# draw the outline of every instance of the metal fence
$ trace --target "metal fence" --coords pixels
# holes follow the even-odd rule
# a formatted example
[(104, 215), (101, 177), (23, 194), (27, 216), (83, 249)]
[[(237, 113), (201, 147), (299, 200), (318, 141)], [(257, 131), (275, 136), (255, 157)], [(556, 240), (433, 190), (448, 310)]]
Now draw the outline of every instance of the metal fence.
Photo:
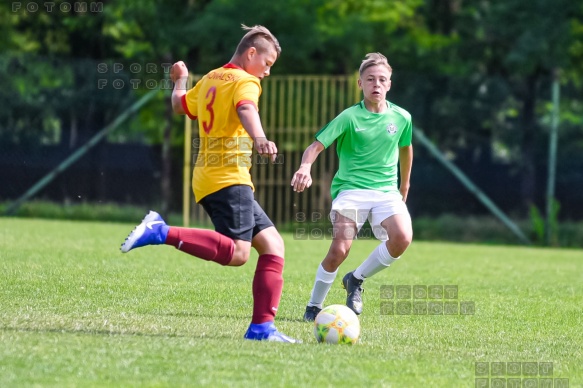
[[(49, 58), (0, 56), (0, 67), (6, 70), (0, 77), (4, 87), (0, 95), (0, 207), (38, 200), (66, 204), (110, 204), (161, 209), (163, 177), (171, 177), (172, 188), (169, 212), (174, 213), (184, 209), (184, 224), (210, 224), (200, 206), (194, 204), (191, 186), (193, 161), (197, 151), (191, 147), (197, 133), (196, 124), (187, 119), (184, 123), (186, 142), (181, 131), (172, 131), (170, 173), (162, 166), (162, 122), (171, 123), (173, 119), (168, 113), (170, 88), (155, 93), (149, 103), (136, 110), (129, 109), (150, 92), (150, 84), (160, 85), (166, 81), (161, 67), (157, 73), (133, 73), (131, 64), (126, 64), (123, 71), (115, 71), (117, 62), (100, 62), (88, 60), (57, 60)], [(420, 142), (420, 131), (414, 131), (415, 159), (411, 178), (412, 188), (407, 204), (414, 219), (451, 214), (462, 216), (487, 214), (489, 210), (436, 157), (445, 150), (453, 163), (505, 213), (524, 220), (529, 215), (522, 206), (523, 194), (519, 185), (520, 163), (516, 159), (518, 142), (510, 137), (521, 134), (516, 123), (507, 123), (494, 131), (467, 130), (460, 145), (452, 145), (451, 140), (458, 138), (457, 132), (443, 144), (440, 113), (426, 107), (435, 105), (432, 96), (411, 92), (419, 82), (431, 83), (426, 76), (415, 74), (405, 75), (400, 72), (399, 84), (408, 86), (392, 90), (389, 98), (412, 113), (414, 120), (436, 144), (435, 154)], [(317, 130), (343, 110), (361, 99), (355, 75), (343, 76), (290, 75), (269, 77), (263, 81), (263, 94), (260, 100), (260, 113), (268, 138), (275, 141), (280, 151), (277, 165), (267, 164), (259, 157), (251, 170), (256, 187), (256, 197), (279, 228), (302, 217), (326, 217), (330, 206), (329, 186), (337, 164), (334, 146), (322, 153), (313, 167), (314, 185), (302, 194), (294, 193), (290, 186), (291, 177), (299, 166), (303, 150), (311, 143)], [(561, 220), (583, 220), (583, 209), (580, 205), (583, 191), (583, 159), (581, 155), (581, 127), (575, 117), (578, 88), (572, 85), (562, 85), (565, 113), (560, 122), (557, 160), (556, 197), (562, 209), (559, 215)], [(540, 130), (532, 136), (536, 143), (534, 205), (544, 210), (545, 184), (547, 180), (547, 136), (542, 129), (549, 126), (545, 105), (550, 97), (550, 88), (539, 92), (541, 113), (537, 124)], [(20, 88), (25, 79), (37, 86), (22, 95)], [(114, 130), (104, 131), (120, 121), (123, 116), (128, 118)]]

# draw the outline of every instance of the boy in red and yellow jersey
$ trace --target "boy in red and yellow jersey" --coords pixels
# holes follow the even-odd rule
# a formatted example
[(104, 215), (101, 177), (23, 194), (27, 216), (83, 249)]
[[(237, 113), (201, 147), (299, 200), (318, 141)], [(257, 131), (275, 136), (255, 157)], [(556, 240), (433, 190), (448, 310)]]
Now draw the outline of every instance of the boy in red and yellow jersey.
[(262, 89), (259, 81), (270, 74), (270, 70), (282, 51), (276, 38), (267, 28), (261, 26), (243, 27), (247, 32), (241, 40), (231, 60), (223, 67), (210, 71), (189, 91), (184, 90), (189, 71), (182, 61), (175, 63), (171, 69), (171, 78), (175, 84), (171, 99), (174, 111), (198, 120), (200, 147), (194, 170), (192, 183), (196, 201), (203, 206), (215, 226), (215, 231), (200, 229), (168, 226), (158, 213), (151, 211), (127, 238), (121, 248), (122, 252), (146, 245), (161, 244), (171, 245), (184, 252), (203, 259), (230, 266), (242, 266), (249, 258), (251, 247), (256, 249), (259, 256), (252, 287), (254, 303), (253, 314), (250, 326), (245, 335), (245, 339), (285, 342), (300, 342), (281, 333), (275, 328), (274, 321), (283, 288), (284, 243), (278, 231), (253, 196), (254, 187), (250, 176), (252, 146), (260, 155), (270, 157), (274, 162), (277, 155), (277, 146), (272, 142), (267, 140), (258, 113), (258, 102)]

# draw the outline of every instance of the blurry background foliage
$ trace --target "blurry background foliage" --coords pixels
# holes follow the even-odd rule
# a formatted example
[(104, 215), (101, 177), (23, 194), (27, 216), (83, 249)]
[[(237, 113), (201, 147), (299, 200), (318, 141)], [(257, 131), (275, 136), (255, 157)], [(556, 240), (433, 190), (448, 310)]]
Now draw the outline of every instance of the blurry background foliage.
[[(549, 130), (551, 117), (551, 87), (553, 71), (558, 70), (561, 87), (559, 145), (556, 198), (561, 209), (558, 220), (583, 220), (583, 102), (583, 3), (569, 0), (508, 0), (502, 1), (420, 0), (149, 0), (69, 1), (55, 0), (50, 13), (43, 1), (1, 2), (0, 9), (0, 150), (4, 155), (0, 165), (4, 179), (12, 179), (0, 196), (2, 202), (13, 200), (31, 185), (29, 180), (16, 180), (9, 170), (18, 169), (34, 182), (74, 149), (78, 148), (150, 89), (164, 84), (168, 64), (182, 59), (193, 74), (201, 74), (228, 62), (242, 34), (240, 25), (264, 24), (279, 38), (283, 51), (271, 74), (354, 74), (366, 52), (384, 52), (393, 68), (393, 86), (387, 98), (413, 113), (414, 125), (420, 128), (463, 170), (474, 165), (503, 166), (506, 181), (482, 181), (478, 173), (471, 177), (488, 193), (493, 186), (505, 185), (509, 191), (517, 191), (519, 200), (504, 209), (520, 219), (532, 218), (532, 205), (544, 209)], [(107, 145), (145, 146), (154, 152), (151, 174), (143, 174), (157, 185), (143, 188), (154, 195), (109, 197), (106, 189), (97, 186), (86, 195), (90, 201), (101, 202), (162, 204), (163, 212), (180, 211), (179, 193), (181, 174), (182, 117), (172, 115), (167, 96), (161, 93), (123, 126), (108, 136)], [(70, 199), (65, 187), (43, 193), (49, 200)], [(422, 167), (414, 178), (413, 187), (420, 187), (428, 177)], [(108, 154), (101, 145), (91, 157), (101, 165)], [(417, 209), (419, 213), (431, 215), (433, 209)], [(419, 161), (428, 156), (418, 147)], [(429, 195), (421, 190), (414, 195)]]

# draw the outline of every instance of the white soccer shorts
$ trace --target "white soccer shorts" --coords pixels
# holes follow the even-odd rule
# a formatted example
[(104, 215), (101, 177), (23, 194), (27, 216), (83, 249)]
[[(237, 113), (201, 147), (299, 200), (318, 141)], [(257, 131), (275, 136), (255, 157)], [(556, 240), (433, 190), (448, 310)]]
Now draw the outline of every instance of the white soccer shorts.
[(330, 214), (330, 218), (334, 224), (335, 211), (357, 223), (357, 233), (368, 219), (376, 238), (385, 242), (388, 238), (386, 231), (381, 225), (384, 220), (394, 215), (399, 214), (405, 215), (410, 218), (407, 207), (399, 192), (385, 192), (374, 190), (366, 190), (358, 189), (342, 191), (332, 203), (332, 208)]

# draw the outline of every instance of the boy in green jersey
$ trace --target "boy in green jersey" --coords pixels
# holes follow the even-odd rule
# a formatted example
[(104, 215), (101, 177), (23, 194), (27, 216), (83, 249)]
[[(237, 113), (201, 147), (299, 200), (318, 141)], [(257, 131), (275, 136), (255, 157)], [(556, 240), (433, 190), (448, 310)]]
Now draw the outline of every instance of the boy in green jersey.
[[(304, 152), (300, 166), (291, 181), (294, 191), (301, 192), (312, 185), (311, 168), (320, 152), (336, 141), (339, 166), (331, 184), (332, 207), (330, 215), (333, 225), (333, 238), (328, 253), (317, 270), (310, 300), (306, 308), (304, 319), (312, 322), (322, 308), (324, 300), (337, 274), (338, 268), (347, 257), (354, 238), (364, 223), (368, 219), (375, 235), (381, 242), (359, 267), (345, 275), (342, 282), (347, 292), (347, 306), (357, 314), (362, 312), (362, 285), (363, 281), (389, 266), (401, 256), (411, 243), (413, 234), (410, 215), (405, 204), (409, 189), (413, 155), (411, 117), (408, 112), (386, 100), (386, 93), (390, 90), (392, 70), (385, 56), (379, 53), (369, 53), (360, 65), (358, 85), (363, 91), (363, 101), (343, 111), (316, 134), (316, 139)], [(401, 179), (398, 185), (398, 173)]]

